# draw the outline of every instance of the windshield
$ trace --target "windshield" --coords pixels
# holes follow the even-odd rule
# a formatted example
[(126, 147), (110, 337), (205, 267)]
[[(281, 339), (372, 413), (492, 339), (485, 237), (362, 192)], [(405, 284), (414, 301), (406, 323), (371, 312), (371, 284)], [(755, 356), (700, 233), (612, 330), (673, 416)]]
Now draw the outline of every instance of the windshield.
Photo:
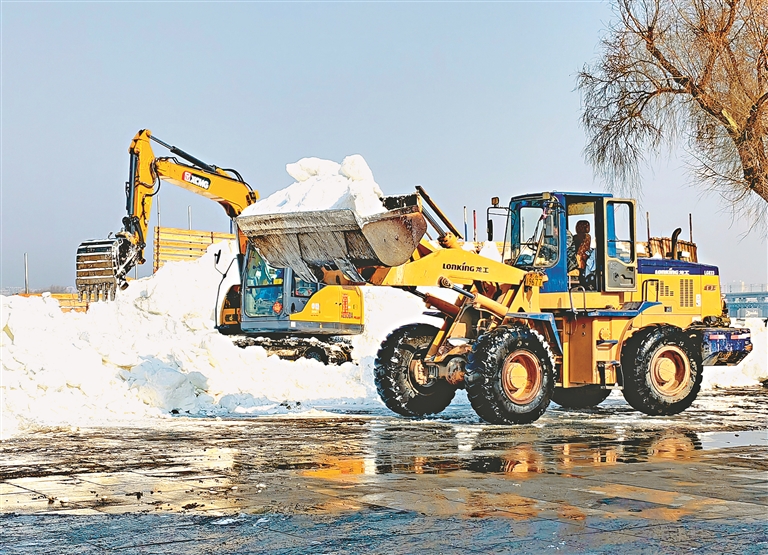
[(244, 283), (245, 287), (244, 307), (246, 315), (254, 317), (274, 316), (282, 312), (283, 302), (283, 281), (284, 269), (271, 267), (255, 250), (250, 249), (248, 258)]
[(536, 199), (517, 201), (511, 204), (508, 224), (507, 235), (510, 240), (510, 264), (526, 268), (546, 268), (554, 266), (559, 258), (558, 210), (556, 201), (541, 199)]

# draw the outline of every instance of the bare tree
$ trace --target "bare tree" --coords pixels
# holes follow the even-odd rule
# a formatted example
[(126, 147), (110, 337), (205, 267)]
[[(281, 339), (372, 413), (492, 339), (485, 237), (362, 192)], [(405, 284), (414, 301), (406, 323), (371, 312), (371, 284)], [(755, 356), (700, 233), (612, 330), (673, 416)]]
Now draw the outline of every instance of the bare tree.
[(663, 146), (671, 146), (683, 138), (693, 174), (703, 185), (720, 193), (735, 213), (766, 229), (768, 208), (768, 0), (616, 0), (617, 21), (611, 26), (602, 42), (603, 56), (592, 66), (586, 65), (578, 76), (578, 87), (583, 95), (582, 122), (589, 136), (584, 155), (600, 177), (605, 178), (611, 188), (626, 192), (639, 190), (639, 167), (648, 154), (657, 155)]

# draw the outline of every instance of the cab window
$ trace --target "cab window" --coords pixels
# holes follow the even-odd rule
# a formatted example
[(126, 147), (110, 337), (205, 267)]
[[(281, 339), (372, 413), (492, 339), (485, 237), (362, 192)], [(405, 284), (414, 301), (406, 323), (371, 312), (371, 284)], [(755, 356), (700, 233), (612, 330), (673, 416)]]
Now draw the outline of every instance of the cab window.
[(559, 247), (557, 210), (553, 208), (543, 200), (525, 201), (510, 211), (511, 263), (516, 266), (538, 268), (548, 268), (554, 266), (559, 258)]
[(283, 285), (284, 269), (271, 267), (257, 252), (251, 250), (247, 263), (244, 283), (245, 287), (244, 295), (244, 307), (246, 315), (253, 317), (275, 316), (282, 311), (283, 299)]
[(317, 292), (318, 288), (318, 284), (300, 279), (294, 275), (293, 279), (292, 292), (293, 296), (306, 298), (310, 297)]
[(632, 239), (632, 226), (633, 228), (631, 204), (622, 202), (609, 202), (607, 206), (606, 215), (607, 239), (607, 253), (609, 258), (614, 258), (620, 260), (625, 263), (631, 263), (634, 259), (634, 245)]

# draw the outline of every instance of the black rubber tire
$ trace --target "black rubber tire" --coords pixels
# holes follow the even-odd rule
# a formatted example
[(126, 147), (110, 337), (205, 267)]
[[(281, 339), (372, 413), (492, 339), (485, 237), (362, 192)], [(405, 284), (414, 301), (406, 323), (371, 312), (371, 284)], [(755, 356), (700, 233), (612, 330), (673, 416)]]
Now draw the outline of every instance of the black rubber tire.
[[(495, 424), (526, 424), (536, 420), (547, 410), (555, 385), (554, 358), (548, 344), (539, 334), (524, 326), (500, 327), (481, 336), (470, 353), (465, 378), (468, 397), (476, 413), (485, 421)], [(512, 399), (505, 391), (503, 374), (507, 357), (518, 352), (535, 366), (529, 376), (536, 375), (536, 382), (531, 387), (531, 393), (519, 402)]]
[(605, 400), (610, 394), (611, 390), (607, 389), (603, 389), (598, 385), (589, 385), (581, 387), (567, 388), (555, 387), (552, 396), (552, 400), (563, 408), (572, 409), (580, 409), (593, 407), (597, 406)]
[[(703, 377), (701, 355), (692, 338), (688, 336), (680, 329), (672, 326), (659, 326), (642, 329), (628, 339), (622, 348), (621, 361), (624, 380), (624, 398), (633, 408), (648, 415), (659, 416), (678, 414), (688, 408), (697, 397)], [(655, 382), (654, 361), (660, 360), (666, 354), (669, 358), (677, 361), (675, 367), (681, 365), (690, 371), (680, 371), (682, 378), (671, 383), (673, 387), (678, 381), (680, 385), (674, 390), (670, 385), (670, 392), (664, 392)]]
[(426, 324), (408, 324), (391, 332), (381, 345), (374, 363), (374, 380), (380, 397), (387, 407), (395, 413), (405, 416), (420, 416), (442, 412), (449, 404), (455, 395), (456, 387), (442, 379), (436, 379), (426, 385), (419, 385), (413, 378), (409, 369), (411, 360), (425, 355), (432, 341), (439, 331), (436, 327)]

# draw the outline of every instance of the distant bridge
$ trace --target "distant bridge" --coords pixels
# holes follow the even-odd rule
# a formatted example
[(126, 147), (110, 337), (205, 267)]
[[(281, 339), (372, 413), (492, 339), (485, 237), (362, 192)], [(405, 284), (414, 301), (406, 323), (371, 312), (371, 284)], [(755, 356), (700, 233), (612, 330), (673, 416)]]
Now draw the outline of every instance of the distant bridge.
[(751, 317), (761, 317), (768, 318), (768, 291), (766, 287), (761, 286), (759, 291), (752, 291), (730, 292), (724, 294), (726, 303), (730, 317), (740, 318)]

